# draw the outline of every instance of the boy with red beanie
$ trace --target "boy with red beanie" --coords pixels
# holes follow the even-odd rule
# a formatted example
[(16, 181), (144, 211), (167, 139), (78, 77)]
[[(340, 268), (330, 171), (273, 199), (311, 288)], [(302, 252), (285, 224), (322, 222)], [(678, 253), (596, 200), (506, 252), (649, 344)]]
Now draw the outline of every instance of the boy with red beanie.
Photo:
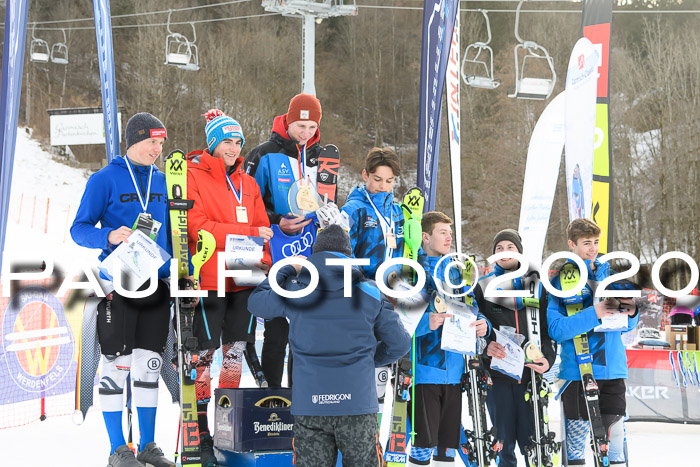
[[(295, 181), (307, 178), (316, 189), (319, 153), (321, 152), (319, 126), (322, 113), (320, 102), (314, 95), (301, 93), (292, 98), (286, 114), (275, 117), (269, 139), (251, 150), (244, 162), (246, 173), (254, 177), (259, 186), (270, 223), (273, 228), (286, 235), (295, 235), (310, 224), (310, 219), (292, 215), (288, 199), (289, 191)], [(289, 324), (285, 318), (276, 318), (266, 322), (262, 355), (262, 366), (265, 377), (270, 387), (281, 387), (285, 354), (288, 341)], [(291, 375), (289, 381), (291, 387)]]

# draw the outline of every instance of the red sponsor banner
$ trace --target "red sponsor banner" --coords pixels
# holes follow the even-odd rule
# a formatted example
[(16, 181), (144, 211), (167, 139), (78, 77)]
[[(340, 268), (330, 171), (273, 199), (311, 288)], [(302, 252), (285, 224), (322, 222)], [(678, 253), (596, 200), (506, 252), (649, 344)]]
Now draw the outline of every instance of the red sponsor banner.
[(167, 137), (165, 129), (151, 129), (150, 132), (150, 136), (151, 138), (160, 137), (166, 138)]
[(598, 98), (608, 98), (609, 55), (610, 35), (610, 23), (592, 25), (583, 27), (583, 35), (591, 41), (599, 54), (598, 72), (599, 72), (597, 95)]

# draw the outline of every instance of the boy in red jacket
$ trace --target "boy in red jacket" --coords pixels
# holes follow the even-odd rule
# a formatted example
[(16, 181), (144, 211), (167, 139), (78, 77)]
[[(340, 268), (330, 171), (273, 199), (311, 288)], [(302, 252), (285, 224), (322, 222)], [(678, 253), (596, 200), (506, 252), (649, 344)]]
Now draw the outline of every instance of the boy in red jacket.
[[(216, 253), (225, 251), (227, 234), (236, 234), (263, 238), (267, 242), (273, 235), (261, 194), (255, 179), (243, 172), (240, 154), (245, 140), (239, 123), (219, 110), (213, 109), (204, 114), (208, 122), (205, 128), (208, 148), (188, 153), (188, 199), (194, 200), (194, 204), (188, 215), (188, 234), (190, 251), (195, 254), (199, 228), (212, 233), (216, 241)], [(210, 291), (209, 296), (200, 300), (196, 310), (193, 326), (200, 350), (197, 366), (197, 381), (198, 416), (203, 466), (216, 465), (207, 418), (207, 407), (211, 394), (210, 368), (214, 352), (222, 342), (223, 360), (218, 387), (235, 388), (239, 386), (242, 368), (242, 361), (247, 343), (255, 344), (256, 321), (247, 310), (248, 297), (254, 288), (238, 286), (232, 278), (226, 278), (226, 296), (217, 297), (217, 254), (215, 260), (209, 261), (202, 267), (200, 275), (200, 289)], [(266, 247), (260, 268), (267, 271), (271, 263), (269, 252)]]

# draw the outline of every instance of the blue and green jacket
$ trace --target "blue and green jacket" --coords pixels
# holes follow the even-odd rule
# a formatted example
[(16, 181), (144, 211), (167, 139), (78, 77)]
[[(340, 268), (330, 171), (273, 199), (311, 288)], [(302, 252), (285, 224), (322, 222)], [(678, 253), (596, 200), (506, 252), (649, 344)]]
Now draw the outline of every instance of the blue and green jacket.
[[(442, 327), (432, 331), (429, 326), (429, 314), (435, 311), (432, 301), (420, 321), (415, 331), (416, 341), (416, 373), (415, 380), (416, 384), (460, 384), (465, 368), (464, 356), (458, 353), (441, 350)], [(435, 282), (433, 277), (437, 264), (442, 257), (421, 256), (421, 263), (424, 267), (426, 272), (426, 289), (431, 292), (436, 289)], [(457, 268), (450, 268), (450, 282), (457, 284), (462, 281)], [(446, 267), (450, 262), (449, 258), (441, 262), (438, 271), (438, 277), (442, 279)], [(478, 313), (478, 319), (486, 319), (483, 314)], [(487, 336), (491, 333), (491, 325), (487, 321), (489, 328)], [(473, 290), (468, 295), (473, 297)], [(475, 300), (474, 307), (478, 308)]]
[[(550, 294), (547, 312), (549, 336), (561, 344), (561, 362), (558, 377), (565, 380), (575, 381), (581, 378), (573, 341), (576, 336), (582, 334), (587, 334), (591, 354), (593, 358), (592, 366), (595, 379), (606, 380), (622, 378), (626, 379), (628, 375), (626, 350), (621, 337), (622, 333), (630, 331), (636, 327), (639, 319), (639, 312), (629, 318), (628, 327), (625, 331), (597, 332), (592, 330), (601, 323), (596, 314), (594, 307), (594, 296), (598, 283), (612, 274), (609, 264), (600, 262), (594, 259), (595, 273), (591, 268), (591, 260), (585, 260), (588, 271), (588, 281), (581, 293), (583, 310), (569, 317), (563, 299)], [(550, 282), (557, 289), (561, 290), (560, 277), (556, 275)]]
[(393, 252), (392, 257), (403, 257), (403, 229), (404, 217), (403, 212), (398, 203), (394, 202), (393, 194), (385, 192), (369, 194), (364, 185), (354, 188), (349, 195), (345, 204), (341, 209), (351, 218), (351, 228), (349, 232), (354, 258), (370, 258), (370, 265), (359, 267), (367, 278), (374, 279), (377, 268), (385, 259), (386, 244), (383, 233), (381, 222), (372, 206), (368, 200), (368, 195), (381, 214), (387, 218), (391, 216), (395, 225), (395, 233), (397, 241), (397, 247)]

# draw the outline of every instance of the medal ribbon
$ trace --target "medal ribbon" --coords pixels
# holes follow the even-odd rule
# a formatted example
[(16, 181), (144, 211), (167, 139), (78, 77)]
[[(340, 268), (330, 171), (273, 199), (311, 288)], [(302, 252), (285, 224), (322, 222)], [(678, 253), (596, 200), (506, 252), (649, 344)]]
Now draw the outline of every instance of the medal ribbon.
[(151, 164), (150, 168), (148, 181), (146, 195), (146, 201), (144, 202), (140, 189), (136, 182), (135, 177), (130, 164), (128, 157), (125, 156), (124, 158), (131, 177), (132, 181), (137, 193), (139, 201), (144, 213), (146, 214), (150, 196), (151, 183), (153, 170), (153, 166)]
[[(383, 236), (386, 243), (387, 234), (390, 232), (395, 235), (395, 224), (391, 216), (387, 218), (380, 212), (371, 199), (368, 192), (365, 190), (365, 194), (369, 202), (373, 208), (379, 219), (382, 230)], [(385, 261), (391, 258), (393, 253), (393, 249), (388, 248), (388, 244), (385, 250)], [(397, 242), (396, 236), (395, 238), (395, 242)]]

